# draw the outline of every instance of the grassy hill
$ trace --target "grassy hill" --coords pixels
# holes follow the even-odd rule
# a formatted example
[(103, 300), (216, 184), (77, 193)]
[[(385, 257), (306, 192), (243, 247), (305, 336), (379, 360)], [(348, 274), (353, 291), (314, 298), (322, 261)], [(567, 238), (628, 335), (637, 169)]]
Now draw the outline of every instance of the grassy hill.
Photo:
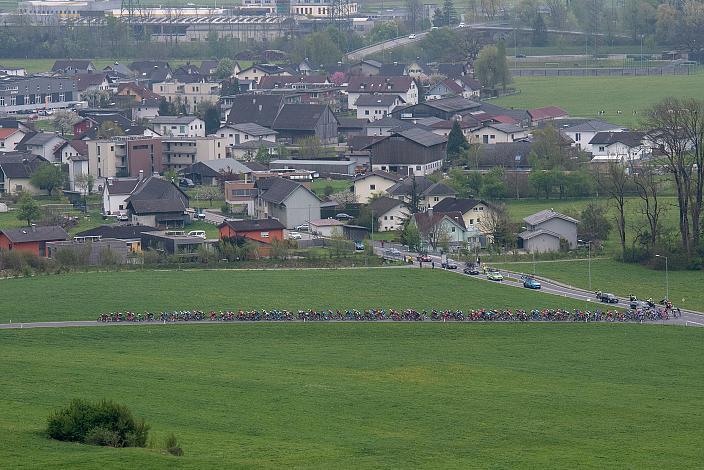
[[(704, 330), (640, 325), (531, 324), (238, 324), (205, 326), (172, 325), (131, 328), (0, 331), (0, 386), (4, 392), (0, 413), (0, 460), (5, 468), (54, 468), (93, 469), (98, 461), (101, 468), (198, 469), (221, 468), (578, 468), (697, 468), (704, 459), (701, 424), (704, 419), (700, 398), (704, 383)], [(49, 441), (42, 433), (48, 414), (75, 397), (119, 400), (148, 421), (157, 442), (173, 431), (186, 453), (178, 459), (155, 449), (114, 449)]]
[[(515, 79), (514, 86), (520, 90), (520, 94), (498, 99), (493, 102), (499, 105), (520, 108), (531, 108), (552, 105), (560, 106), (574, 116), (591, 117), (599, 117), (610, 122), (634, 128), (638, 127), (643, 115), (643, 110), (667, 96), (698, 97), (704, 84), (704, 73), (685, 76), (615, 77), (588, 77), (532, 78), (520, 77)], [(597, 116), (602, 109), (606, 114), (602, 116)], [(620, 109), (622, 114), (617, 114)]]

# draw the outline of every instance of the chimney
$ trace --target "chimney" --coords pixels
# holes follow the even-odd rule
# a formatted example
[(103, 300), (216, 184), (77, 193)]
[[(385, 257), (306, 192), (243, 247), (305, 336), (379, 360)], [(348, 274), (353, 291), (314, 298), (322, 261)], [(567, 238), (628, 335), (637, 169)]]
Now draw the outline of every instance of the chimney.
[(36, 232), (36, 224), (32, 223), (30, 227), (32, 232)]
[(261, 112), (263, 107), (260, 103), (260, 105), (258, 107), (259, 112)]
[(111, 186), (113, 185), (113, 179), (114, 178), (110, 177), (106, 180), (108, 181), (108, 185)]
[(140, 180), (141, 181), (144, 177), (144, 170), (140, 169), (139, 172), (138, 180)]
[(427, 209), (427, 213), (430, 219), (431, 218), (433, 217), (433, 207), (431, 206)]

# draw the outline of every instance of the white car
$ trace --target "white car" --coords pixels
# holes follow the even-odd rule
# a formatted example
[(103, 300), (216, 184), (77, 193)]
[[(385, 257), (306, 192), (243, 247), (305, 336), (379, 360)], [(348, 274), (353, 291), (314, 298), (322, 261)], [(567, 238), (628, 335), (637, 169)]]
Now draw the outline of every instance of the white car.
[(309, 224), (305, 223), (303, 224), (301, 224), (295, 227), (295, 230), (299, 231), (303, 231), (307, 232), (311, 229), (310, 228)]
[(465, 26), (467, 25), (463, 22), (459, 23), (458, 27), (461, 28), (467, 27)]
[(206, 232), (202, 230), (193, 230), (195, 231), (190, 231), (187, 236), (202, 238), (202, 239), (206, 239)]
[(120, 221), (124, 222), (129, 221), (129, 218), (127, 214), (119, 214), (117, 218), (118, 221)]
[(302, 235), (300, 233), (296, 232), (289, 232), (288, 237), (290, 239), (294, 240), (298, 240), (302, 239)]
[(414, 34), (410, 34), (408, 37), (408, 39), (415, 39), (418, 37)]

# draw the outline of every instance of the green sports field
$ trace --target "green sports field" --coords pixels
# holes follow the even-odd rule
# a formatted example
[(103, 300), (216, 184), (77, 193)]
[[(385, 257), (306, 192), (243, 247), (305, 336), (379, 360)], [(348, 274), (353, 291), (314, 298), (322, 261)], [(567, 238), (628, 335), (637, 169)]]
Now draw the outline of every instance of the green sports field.
[(291, 270), (215, 270), (94, 272), (43, 276), (0, 280), (0, 323), (15, 322), (74, 320), (93, 320), (101, 313), (119, 311), (150, 312), (199, 309), (206, 311), (230, 309), (320, 309), (413, 308), (418, 309), (527, 308), (570, 308), (585, 307), (581, 303), (531, 291), (491, 283), (435, 269), (380, 268), (375, 269)]
[[(668, 96), (691, 97), (699, 97), (704, 83), (704, 73), (685, 76), (613, 77), (572, 77), (530, 78), (520, 77), (515, 79), (514, 86), (520, 90), (520, 94), (498, 99), (493, 102), (500, 105), (526, 109), (552, 105), (560, 106), (573, 116), (588, 117), (597, 117), (616, 124), (637, 128), (640, 124), (644, 109)], [(607, 112), (602, 116), (597, 116), (600, 110)], [(617, 114), (620, 109), (623, 114)], [(633, 115), (634, 109), (638, 114)]]
[[(692, 328), (632, 325), (534, 324), (273, 324), (179, 325), (49, 330), (16, 330), (0, 332), (0, 386), (4, 398), (0, 411), (0, 460), (2, 468), (150, 468), (206, 469), (239, 468), (532, 468), (698, 468), (704, 460), (701, 395), (704, 384), (704, 331)], [(41, 434), (49, 412), (75, 397), (119, 399), (151, 424), (157, 442), (173, 431), (186, 452), (182, 458), (168, 456), (155, 449), (109, 449), (50, 441)]]

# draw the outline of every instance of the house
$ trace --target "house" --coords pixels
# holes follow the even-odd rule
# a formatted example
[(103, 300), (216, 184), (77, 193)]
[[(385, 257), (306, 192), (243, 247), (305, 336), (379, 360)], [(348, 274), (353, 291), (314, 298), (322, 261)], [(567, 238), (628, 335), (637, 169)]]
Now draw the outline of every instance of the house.
[(138, 103), (147, 100), (155, 99), (158, 100), (162, 97), (145, 87), (132, 82), (118, 83), (116, 95), (118, 97), (126, 97), (130, 98), (132, 102)]
[(160, 138), (162, 152), (161, 161), (161, 165), (162, 171), (167, 171), (171, 169), (178, 171), (198, 162), (205, 161), (223, 159), (227, 158), (227, 151), (224, 139), (214, 135), (204, 137), (174, 137)]
[(382, 65), (382, 63), (378, 61), (370, 59), (365, 59), (350, 66), (348, 73), (352, 76), (368, 77), (378, 75)]
[(133, 224), (160, 227), (183, 227), (189, 218), (186, 212), (189, 206), (189, 197), (177, 186), (172, 182), (157, 176), (151, 176), (140, 180), (127, 199), (127, 210)]
[(513, 142), (527, 138), (529, 134), (526, 130), (513, 124), (508, 124), (490, 123), (492, 124), (487, 124), (480, 128), (472, 131), (472, 138), (470, 139), (470, 143), (492, 144)]
[(356, 201), (362, 204), (368, 204), (370, 199), (374, 196), (385, 193), (391, 187), (398, 183), (401, 179), (398, 175), (384, 171), (376, 170), (359, 176), (354, 180), (353, 189)]
[(278, 132), (255, 123), (251, 123), (228, 124), (218, 130), (214, 133), (226, 139), (226, 145), (237, 145), (244, 142), (251, 141), (263, 141), (276, 142), (276, 136)]
[(359, 119), (352, 117), (348, 117), (336, 115), (338, 122), (338, 131), (340, 135), (344, 136), (345, 139), (348, 139), (353, 136), (365, 134), (365, 130), (369, 120), (367, 119)]
[(589, 143), (599, 132), (622, 132), (628, 130), (624, 128), (604, 121), (592, 119), (581, 119), (574, 122), (570, 120), (564, 120), (560, 119), (550, 123), (564, 135), (570, 138), (573, 142), (572, 146), (587, 151), (591, 150)]
[(427, 175), (441, 169), (446, 155), (447, 138), (419, 128), (411, 128), (390, 135), (370, 144), (365, 148), (370, 151), (372, 166), (372, 170), (379, 170), (397, 173), (401, 175)]
[(163, 136), (184, 137), (205, 137), (206, 133), (205, 128), (205, 122), (201, 119), (195, 116), (158, 116), (151, 121), (151, 125), (157, 133)]
[(302, 184), (288, 179), (275, 177), (256, 180), (257, 197), (255, 204), (255, 213), (257, 218), (268, 218), (272, 217), (278, 219), (286, 228), (291, 229), (301, 224), (307, 223), (312, 220), (320, 219), (320, 199), (309, 189)]
[(403, 99), (397, 95), (366, 95), (360, 95), (355, 104), (357, 112), (357, 119), (366, 119), (373, 121), (381, 119), (388, 115), (390, 115), (394, 108), (405, 103)]
[(348, 109), (356, 109), (356, 103), (359, 97), (363, 95), (395, 95), (402, 99), (405, 104), (414, 105), (418, 103), (418, 89), (414, 80), (408, 76), (396, 76), (392, 77), (376, 76), (371, 77), (354, 77), (350, 78), (347, 88), (348, 98)]
[(589, 142), (593, 156), (592, 163), (607, 163), (611, 162), (624, 163), (640, 159), (647, 154), (649, 150), (644, 141), (646, 136), (644, 132), (632, 131), (623, 131), (619, 132), (598, 132)]
[(172, 79), (181, 83), (204, 83), (207, 77), (202, 75), (200, 67), (196, 66), (193, 64), (188, 63), (178, 67), (172, 71)]
[(1, 65), (0, 66), (0, 75), (13, 76), (26, 76), (27, 72), (25, 68), (17, 67), (12, 67)]
[(244, 238), (262, 244), (267, 245), (271, 244), (274, 240), (280, 241), (284, 239), (283, 233), (285, 228), (281, 222), (273, 218), (261, 219), (232, 221), (227, 220), (218, 226), (221, 241), (236, 238)]
[(21, 192), (28, 192), (32, 194), (38, 194), (44, 192), (31, 184), (30, 180), (33, 173), (40, 167), (48, 163), (48, 161), (42, 157), (25, 152), (8, 152), (4, 153), (0, 153), (0, 195), (6, 194), (15, 195)]
[(455, 197), (456, 191), (441, 182), (436, 183), (424, 176), (412, 176), (404, 179), (387, 189), (386, 193), (391, 197), (401, 200), (409, 204), (413, 204), (414, 200), (417, 201), (418, 209), (422, 211), (433, 207), (447, 197)]
[(424, 249), (436, 251), (449, 249), (451, 252), (466, 246), (470, 248), (479, 246), (479, 232), (471, 230), (467, 231), (460, 213), (437, 213), (432, 210), (425, 212), (419, 212), (412, 215), (410, 220), (418, 229)]
[(191, 114), (195, 113), (199, 105), (203, 103), (217, 104), (220, 98), (220, 93), (221, 87), (220, 83), (200, 82), (186, 83), (173, 79), (152, 84), (152, 91), (163, 97), (167, 101), (176, 105), (180, 105), (185, 108), (185, 112)]
[(74, 234), (74, 238), (78, 238), (98, 240), (103, 239), (113, 239), (120, 240), (126, 245), (128, 253), (141, 253), (141, 234), (145, 232), (150, 232), (159, 231), (159, 228), (142, 225), (103, 225)]
[(559, 107), (555, 106), (549, 106), (545, 107), (537, 108), (527, 110), (527, 112), (530, 117), (532, 126), (536, 126), (541, 122), (553, 120), (567, 117), (569, 115), (566, 111)]
[(95, 72), (96, 69), (91, 60), (80, 60), (62, 59), (55, 61), (52, 67), (51, 72), (59, 74), (68, 75), (82, 73), (90, 73)]
[[(85, 141), (79, 140), (65, 141), (55, 153), (55, 160), (60, 162), (68, 167), (69, 181), (69, 187), (72, 191), (76, 191), (76, 176), (85, 175), (89, 173), (88, 156), (88, 147)], [(87, 188), (83, 188), (83, 191), (87, 192)]]
[(139, 83), (153, 83), (162, 82), (171, 79), (171, 69), (168, 62), (155, 60), (143, 60), (130, 63), (128, 67), (134, 74)]
[(447, 78), (437, 83), (430, 88), (426, 94), (426, 100), (432, 100), (455, 96), (462, 96), (464, 91), (463, 87), (452, 79)]
[(332, 238), (343, 237), (342, 228), (345, 224), (338, 220), (331, 218), (326, 219), (309, 220), (310, 232), (314, 235), (327, 238)]
[(253, 216), (256, 213), (255, 208), (255, 203), (257, 199), (258, 191), (254, 183), (250, 181), (246, 182), (241, 180), (225, 181), (223, 185), (225, 200), (229, 207), (231, 213)]
[(469, 77), (465, 75), (455, 79), (455, 83), (457, 83), (462, 89), (461, 97), (462, 96), (469, 99), (478, 98), (481, 96), (481, 92), (482, 86), (480, 81)]
[(366, 127), (366, 136), (370, 137), (377, 136), (387, 136), (391, 134), (393, 130), (401, 128), (407, 123), (391, 116), (387, 116), (383, 118), (369, 123)]
[(38, 256), (46, 256), (46, 246), (47, 242), (66, 240), (68, 239), (68, 233), (60, 226), (33, 226), (14, 229), (0, 229), (0, 251), (18, 251), (32, 253)]
[(76, 84), (72, 79), (65, 77), (52, 77), (41, 75), (32, 75), (30, 76), (8, 76), (0, 77), (0, 115), (19, 112), (34, 112), (38, 109), (60, 109), (72, 107), (79, 103)]
[(378, 222), (378, 231), (391, 231), (400, 230), (405, 222), (410, 217), (410, 211), (404, 201), (386, 196), (382, 196), (375, 199), (369, 204), (369, 208)]
[(280, 95), (268, 94), (243, 94), (236, 95), (230, 99), (231, 108), (226, 119), (227, 124), (255, 123), (266, 128), (272, 128), (274, 121), (284, 104), (284, 97)]
[(331, 177), (343, 175), (346, 176), (354, 176), (357, 169), (357, 163), (353, 161), (343, 160), (326, 160), (320, 159), (304, 160), (300, 159), (286, 160), (280, 159), (278, 160), (273, 160), (269, 162), (269, 167), (271, 171), (282, 170), (295, 170), (310, 171), (316, 173), (321, 177)]
[(25, 132), (24, 132), (18, 128), (0, 128), (0, 152), (14, 151), (19, 143), (21, 142), (25, 135)]
[[(468, 116), (467, 116), (458, 121), (450, 120), (439, 120), (433, 123), (429, 126), (433, 133), (443, 136), (448, 137), (456, 121), (458, 124), (463, 134), (469, 143), (473, 140), (473, 131), (480, 128), (483, 124)], [(424, 118), (428, 120), (432, 118)]]
[(127, 214), (127, 200), (129, 196), (134, 190), (140, 178), (114, 178), (108, 177), (102, 189), (103, 203), (102, 214), (107, 215)]
[(453, 119), (458, 115), (469, 114), (469, 113), (481, 111), (482, 104), (459, 96), (457, 96), (425, 101), (415, 105), (397, 109), (391, 114), (395, 117), (402, 120), (409, 119), (415, 119), (429, 117), (436, 117), (445, 120)]
[(229, 158), (224, 158), (220, 159), (208, 160), (198, 162), (183, 169), (179, 170), (179, 174), (184, 177), (191, 179), (196, 185), (208, 185), (213, 186), (219, 184), (219, 180), (223, 174), (232, 175), (232, 179), (247, 182), (250, 178), (252, 171), (241, 162), (235, 159)]
[(439, 63), (437, 66), (437, 74), (441, 75), (453, 80), (461, 78), (467, 74), (467, 67), (465, 63)]
[(258, 84), (262, 77), (277, 76), (288, 76), (292, 75), (291, 71), (274, 64), (255, 64), (250, 67), (244, 69), (235, 74), (236, 78), (239, 80), (252, 80)]
[(123, 78), (128, 78), (133, 77), (134, 73), (127, 65), (119, 63), (118, 61), (113, 64), (107, 66), (103, 68), (103, 72), (112, 73), (122, 77)]
[(337, 143), (338, 135), (338, 123), (336, 118), (329, 106), (325, 105), (311, 104), (285, 104), (278, 113), (273, 123), (272, 128), (279, 133), (279, 138), (295, 143), (305, 138), (312, 137), (317, 137), (322, 144), (330, 144)]
[(18, 144), (17, 148), (25, 150), (35, 155), (41, 156), (48, 161), (55, 162), (55, 152), (66, 140), (54, 133), (50, 132), (37, 132), (36, 134), (26, 136), (28, 137)]
[[(155, 138), (143, 136), (135, 136), (127, 137), (121, 136), (108, 139), (90, 140), (86, 141), (87, 148), (89, 173), (96, 177), (100, 182), (103, 178), (120, 177), (131, 177), (135, 178), (140, 175), (147, 175), (163, 171), (164, 166), (162, 162), (164, 158), (161, 138)], [(189, 163), (194, 150), (198, 152), (198, 146), (190, 146), (185, 149), (189, 152), (187, 156)], [(175, 139), (187, 139), (185, 138), (171, 138)]]
[(111, 85), (106, 74), (104, 73), (78, 73), (73, 76), (73, 78), (76, 83), (76, 90), (78, 91), (80, 100), (86, 101), (91, 92), (98, 91), (102, 91), (109, 92)]
[(84, 117), (73, 125), (73, 133), (76, 138), (82, 138), (86, 137), (90, 134), (96, 135), (97, 132), (90, 133), (91, 130), (99, 130), (104, 124), (109, 123), (124, 131), (124, 130), (132, 125), (132, 121), (122, 114), (118, 112), (110, 111), (102, 111), (98, 112), (92, 112), (84, 114)]
[(573, 218), (550, 209), (538, 212), (523, 219), (526, 225), (526, 230), (519, 234), (519, 247), (529, 252), (554, 252), (560, 250), (562, 239), (572, 249), (576, 248), (577, 244), (577, 226), (579, 221)]
[(204, 238), (187, 235), (184, 231), (174, 230), (166, 230), (164, 231), (154, 231), (141, 233), (141, 246), (144, 251), (154, 251), (165, 255), (178, 257), (183, 260), (196, 260), (201, 247), (208, 247), (207, 242)]
[(491, 237), (493, 232), (493, 227), (491, 226), (492, 210), (491, 205), (484, 201), (479, 199), (465, 198), (447, 197), (433, 206), (433, 210), (437, 213), (461, 213), (465, 227), (479, 230), (484, 236)]
[(227, 153), (228, 157), (246, 161), (250, 161), (254, 159), (260, 150), (263, 149), (271, 156), (276, 155), (278, 149), (281, 144), (264, 140), (260, 141), (246, 141), (242, 143), (227, 146)]

